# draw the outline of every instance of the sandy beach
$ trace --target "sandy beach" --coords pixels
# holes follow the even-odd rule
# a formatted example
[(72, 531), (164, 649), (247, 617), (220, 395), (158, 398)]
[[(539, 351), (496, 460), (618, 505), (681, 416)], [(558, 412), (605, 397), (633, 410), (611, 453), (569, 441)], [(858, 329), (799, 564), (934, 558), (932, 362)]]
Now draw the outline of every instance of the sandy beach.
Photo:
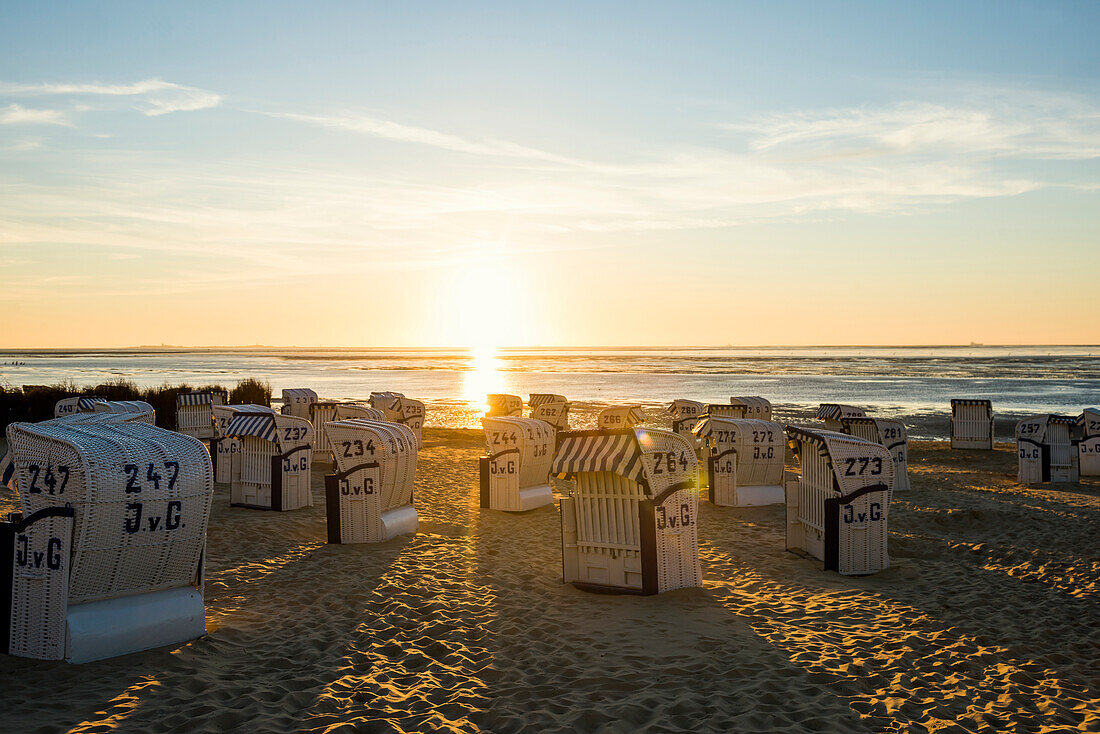
[[(949, 452), (941, 442), (911, 445), (911, 491), (895, 495), (890, 525), (892, 569), (868, 578), (844, 578), (783, 550), (782, 506), (740, 510), (701, 503), (700, 532), (704, 587), (651, 597), (591, 595), (562, 584), (559, 518), (553, 506), (516, 516), (477, 508), (476, 462), (484, 447), (478, 431), (429, 428), (418, 466), (415, 501), (422, 522), (417, 535), (376, 546), (326, 546), (321, 468), (314, 467), (314, 508), (278, 514), (228, 507), (228, 487), (219, 485), (207, 542), (207, 636), (189, 644), (78, 666), (0, 656), (4, 705), (12, 731), (478, 731), (1100, 731), (1100, 625), (1099, 484), (1018, 486), (1013, 448), (1001, 444), (995, 452)], [(13, 495), (4, 489), (2, 510), (14, 509)]]

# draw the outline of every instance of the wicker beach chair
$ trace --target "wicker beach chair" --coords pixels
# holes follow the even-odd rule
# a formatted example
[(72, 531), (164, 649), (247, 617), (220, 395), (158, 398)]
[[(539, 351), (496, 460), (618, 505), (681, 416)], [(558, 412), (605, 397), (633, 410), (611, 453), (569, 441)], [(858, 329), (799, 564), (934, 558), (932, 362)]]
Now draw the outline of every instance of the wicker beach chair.
[(318, 395), (314, 390), (306, 388), (289, 388), (282, 390), (282, 404), (280, 412), (285, 415), (291, 415), (310, 420), (309, 405), (318, 402)]
[(146, 423), (150, 425), (155, 425), (155, 411), (152, 405), (144, 401), (102, 401), (94, 403), (93, 412), (98, 413), (132, 415), (131, 421)]
[(569, 430), (569, 411), (572, 405), (564, 396), (555, 394), (530, 394), (529, 399), (530, 412), (529, 417), (549, 423), (557, 431)]
[(619, 430), (630, 429), (643, 423), (646, 419), (643, 409), (639, 406), (617, 406), (604, 409), (598, 415), (597, 424), (598, 430)]
[(1077, 420), (1077, 432), (1080, 439), (1078, 444), (1079, 466), (1079, 472), (1081, 477), (1100, 477), (1100, 409), (1094, 408), (1086, 408)]
[(479, 461), (480, 485), (480, 504), (481, 508), (515, 512), (527, 511), (552, 503), (553, 497), (549, 481), (549, 473), (555, 450), (556, 432), (550, 424), (538, 419), (502, 416), (493, 418), (485, 417), (482, 421), (488, 452)]
[(227, 435), (226, 431), (233, 417), (238, 409), (260, 408), (264, 406), (239, 405), (213, 406), (213, 426), (214, 436), (210, 441), (210, 451), (215, 482), (222, 484), (231, 484), (239, 480), (240, 470), (240, 464), (238, 460), (241, 444), (239, 439)]
[(562, 434), (552, 471), (575, 480), (575, 489), (560, 501), (564, 581), (586, 590), (654, 594), (678, 588), (702, 586), (698, 546), (698, 464), (692, 444), (674, 432), (657, 429), (632, 429), (616, 431), (573, 431)]
[(373, 543), (386, 541), (399, 535), (415, 533), (418, 527), (418, 516), (412, 503), (417, 455), (416, 435), (407, 426), (390, 422), (361, 419), (331, 421), (325, 428), (335, 460), (334, 473), (325, 477), (328, 543)]
[(308, 405), (308, 419), (314, 428), (314, 439), (312, 449), (314, 462), (319, 460), (331, 462), (333, 460), (330, 441), (327, 436), (327, 423), (337, 420), (340, 403), (335, 401), (318, 401)]
[(1074, 418), (1052, 414), (1041, 414), (1019, 421), (1015, 428), (1019, 461), (1018, 468), (1018, 482), (1026, 484), (1053, 482), (1079, 482), (1079, 453), (1073, 433), (1077, 422)]
[(234, 406), (234, 413), (225, 430), (226, 437), (238, 443), (239, 451), (231, 455), (230, 506), (281, 511), (294, 510), (313, 505), (310, 483), (315, 430), (308, 420), (296, 416), (280, 414), (265, 406)]
[(841, 433), (843, 429), (841, 418), (861, 417), (865, 417), (866, 413), (863, 408), (847, 405), (821, 403), (816, 413), (816, 418), (824, 420), (825, 424), (825, 430)]
[(54, 417), (61, 417), (72, 414), (92, 412), (96, 403), (105, 401), (105, 398), (85, 396), (80, 397), (73, 397), (61, 399), (55, 404)]
[(205, 446), (197, 439), (109, 414), (99, 419), (79, 422), (49, 421), (37, 424), (14, 423), (7, 428), (22, 510), (0, 525), (0, 547), (7, 548), (0, 587), (7, 589), (2, 606), (6, 618), (0, 625), (0, 650), (15, 656), (81, 663), (192, 640), (206, 632), (202, 590), (205, 541), (213, 491), (210, 461)]
[(422, 430), (426, 412), (423, 402), (408, 398), (400, 393), (376, 393), (371, 393), (371, 405), (382, 411), (385, 420), (407, 426), (416, 436), (418, 450), (423, 448)]
[(695, 435), (706, 448), (703, 480), (706, 484), (710, 501), (719, 506), (752, 506), (784, 503), (783, 477), (786, 437), (782, 426), (775, 422), (752, 419), (737, 419), (715, 416), (707, 416), (699, 421), (695, 429)]
[(804, 553), (823, 561), (825, 570), (833, 570), (844, 575), (866, 575), (886, 569), (889, 565), (887, 525), (893, 486), (893, 461), (885, 446), (850, 435), (812, 428), (786, 426), (788, 441), (800, 463), (800, 473), (785, 482), (786, 508), (786, 544), (788, 550)]
[(672, 430), (700, 448), (693, 430), (705, 413), (706, 407), (702, 402), (685, 399), (676, 399), (669, 406), (668, 411), (672, 417)]
[(841, 417), (842, 433), (856, 436), (872, 442), (881, 444), (890, 452), (894, 466), (893, 490), (904, 491), (910, 488), (907, 467), (908, 448), (906, 427), (902, 422), (895, 420), (864, 417)]
[(950, 423), (950, 449), (977, 449), (992, 450), (994, 439), (994, 418), (991, 401), (971, 399), (951, 399), (952, 416)]
[(177, 396), (176, 419), (176, 428), (178, 432), (203, 440), (208, 440), (214, 437), (213, 426), (213, 406), (228, 404), (227, 394), (223, 391), (181, 393)]
[(489, 394), (486, 401), (489, 409), (485, 417), (522, 417), (522, 412), (523, 404), (522, 400), (519, 396), (507, 394)]
[(739, 397), (730, 397), (730, 404), (742, 407), (742, 418), (771, 421), (772, 417), (772, 406), (769, 400), (758, 396), (743, 396)]

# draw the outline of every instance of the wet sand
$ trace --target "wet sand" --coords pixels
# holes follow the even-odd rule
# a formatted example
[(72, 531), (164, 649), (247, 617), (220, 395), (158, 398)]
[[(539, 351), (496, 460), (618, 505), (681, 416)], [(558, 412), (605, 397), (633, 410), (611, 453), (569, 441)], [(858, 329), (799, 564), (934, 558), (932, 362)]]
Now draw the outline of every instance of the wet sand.
[[(895, 494), (890, 522), (892, 569), (874, 576), (847, 579), (784, 551), (783, 508), (731, 509), (701, 503), (700, 531), (704, 587), (648, 597), (590, 595), (562, 584), (559, 516), (553, 506), (516, 516), (477, 508), (476, 459), (484, 449), (479, 431), (428, 429), (417, 472), (418, 535), (375, 546), (326, 546), (321, 468), (314, 469), (314, 508), (274, 514), (228, 507), (228, 487), (219, 485), (209, 532), (207, 563), (207, 636), (188, 644), (80, 666), (0, 657), (1, 697), (10, 731), (506, 731), (1099, 731), (1100, 712), (1100, 482), (1026, 487), (1015, 483), (1015, 454), (1007, 444), (992, 452), (951, 452), (941, 443), (912, 443), (910, 453), (911, 491)], [(0, 510), (15, 508), (10, 491), (1, 490)]]

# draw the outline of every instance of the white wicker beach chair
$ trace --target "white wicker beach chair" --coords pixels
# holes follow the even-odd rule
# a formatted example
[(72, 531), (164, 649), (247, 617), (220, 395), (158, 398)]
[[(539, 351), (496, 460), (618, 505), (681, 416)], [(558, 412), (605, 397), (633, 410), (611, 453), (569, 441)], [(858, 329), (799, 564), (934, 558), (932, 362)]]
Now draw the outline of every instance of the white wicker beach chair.
[(327, 423), (337, 420), (340, 403), (333, 401), (319, 401), (308, 405), (309, 421), (313, 425), (315, 433), (312, 450), (314, 460), (333, 461), (331, 445), (326, 432)]
[(523, 402), (519, 396), (507, 394), (489, 394), (486, 401), (489, 409), (485, 417), (499, 417), (503, 416), (518, 417), (522, 417)]
[(860, 417), (865, 417), (866, 413), (864, 409), (850, 405), (821, 403), (816, 414), (816, 418), (824, 420), (826, 430), (834, 432), (842, 432), (843, 427), (841, 421), (842, 418)]
[(373, 543), (386, 541), (399, 535), (415, 533), (418, 527), (418, 516), (412, 504), (417, 454), (416, 438), (411, 429), (403, 425), (389, 422), (361, 419), (331, 421), (325, 428), (335, 459), (335, 473), (325, 476), (328, 543)]
[(749, 419), (755, 419), (771, 421), (772, 417), (772, 406), (769, 400), (758, 396), (730, 397), (730, 404), (743, 407), (742, 417)]
[(239, 456), (241, 445), (241, 440), (227, 435), (226, 431), (237, 409), (254, 407), (259, 408), (263, 406), (222, 405), (224, 406), (213, 406), (213, 424), (214, 436), (210, 441), (210, 451), (215, 483), (232, 484), (239, 480), (240, 472)]
[(831, 431), (794, 426), (786, 426), (788, 440), (800, 464), (800, 474), (785, 482), (787, 534), (786, 543), (788, 550), (805, 553), (824, 562), (824, 569), (847, 575), (871, 574), (889, 568), (887, 524), (893, 486), (893, 461), (885, 446), (856, 437)]
[(620, 406), (607, 408), (598, 413), (597, 426), (599, 430), (622, 430), (632, 428), (643, 423), (646, 419), (643, 408), (636, 406)]
[(105, 398), (84, 396), (82, 397), (73, 397), (61, 399), (55, 404), (54, 417), (59, 417), (79, 413), (93, 412), (95, 403), (106, 401)]
[(553, 394), (531, 394), (529, 397), (530, 413), (529, 417), (549, 423), (557, 431), (569, 430), (569, 411), (572, 405), (564, 396)]
[(213, 488), (210, 459), (200, 440), (121, 417), (107, 416), (82, 422), (49, 421), (37, 424), (15, 423), (6, 429), (14, 464), (21, 511), (0, 526), (0, 548), (6, 548), (0, 588), (8, 589), (2, 608), (7, 618), (0, 625), (0, 651), (38, 659), (87, 662), (161, 646), (180, 644), (204, 634), (203, 559)]
[(782, 425), (770, 421), (707, 416), (700, 420), (695, 429), (695, 436), (706, 446), (706, 458), (704, 478), (708, 487), (708, 497), (714, 504), (722, 506), (752, 506), (784, 503), (783, 479), (786, 438)]
[(126, 414), (134, 416), (133, 421), (146, 423), (150, 425), (155, 425), (155, 411), (150, 403), (143, 401), (101, 401), (94, 404), (93, 411), (97, 413), (118, 414)]
[(970, 399), (951, 399), (952, 416), (950, 423), (950, 449), (979, 449), (992, 450), (994, 439), (994, 418), (991, 401)]
[(550, 424), (538, 419), (502, 416), (493, 418), (485, 417), (482, 421), (488, 453), (479, 460), (480, 482), (480, 504), (481, 508), (515, 512), (527, 511), (552, 503), (553, 497), (549, 481), (549, 472), (555, 450), (556, 432)]
[(693, 431), (696, 425), (705, 413), (706, 406), (701, 402), (685, 399), (675, 399), (667, 409), (672, 417), (672, 430), (694, 444), (698, 447), (698, 443)]
[(856, 436), (882, 445), (890, 452), (894, 466), (893, 490), (904, 491), (910, 488), (907, 467), (908, 446), (907, 441), (907, 432), (904, 424), (897, 420), (862, 417), (841, 418), (843, 433)]
[(577, 431), (562, 433), (552, 471), (575, 479), (575, 489), (560, 501), (561, 513), (564, 581), (582, 589), (652, 594), (678, 588), (702, 586), (698, 546), (698, 464), (693, 446), (680, 435), (662, 429), (636, 429), (621, 431)]
[(1081, 477), (1100, 477), (1100, 409), (1094, 408), (1086, 408), (1077, 420), (1077, 430), (1080, 440), (1078, 444), (1079, 466), (1079, 472)]
[(314, 390), (306, 388), (290, 388), (282, 390), (282, 404), (280, 412), (286, 415), (291, 415), (310, 420), (309, 405), (318, 402), (318, 395)]
[(1018, 469), (1018, 482), (1028, 484), (1054, 482), (1079, 482), (1079, 453), (1073, 435), (1076, 422), (1073, 418), (1052, 414), (1041, 414), (1019, 421), (1015, 428), (1019, 460)]
[(178, 432), (204, 440), (208, 440), (214, 437), (213, 428), (213, 406), (227, 404), (228, 400), (225, 391), (181, 393), (177, 396), (176, 421), (176, 428)]
[(280, 511), (290, 511), (313, 505), (310, 483), (315, 430), (308, 420), (296, 416), (280, 414), (265, 406), (234, 406), (234, 413), (225, 430), (225, 436), (239, 443), (239, 451), (231, 456), (231, 463), (236, 465), (231, 471), (230, 506)]
[(371, 405), (382, 411), (385, 420), (407, 426), (416, 436), (418, 450), (423, 447), (422, 430), (426, 412), (423, 402), (409, 398), (399, 393), (371, 393)]

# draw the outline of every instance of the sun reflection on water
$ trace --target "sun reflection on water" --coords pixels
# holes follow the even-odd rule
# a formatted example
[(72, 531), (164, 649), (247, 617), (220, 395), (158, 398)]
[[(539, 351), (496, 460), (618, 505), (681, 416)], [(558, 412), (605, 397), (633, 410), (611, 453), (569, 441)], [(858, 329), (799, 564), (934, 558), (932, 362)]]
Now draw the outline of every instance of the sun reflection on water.
[(463, 399), (477, 407), (483, 412), (489, 410), (486, 401), (486, 396), (491, 393), (504, 392), (504, 376), (501, 369), (502, 365), (497, 348), (489, 346), (480, 346), (469, 349), (471, 360), (468, 368), (463, 377), (462, 395)]

